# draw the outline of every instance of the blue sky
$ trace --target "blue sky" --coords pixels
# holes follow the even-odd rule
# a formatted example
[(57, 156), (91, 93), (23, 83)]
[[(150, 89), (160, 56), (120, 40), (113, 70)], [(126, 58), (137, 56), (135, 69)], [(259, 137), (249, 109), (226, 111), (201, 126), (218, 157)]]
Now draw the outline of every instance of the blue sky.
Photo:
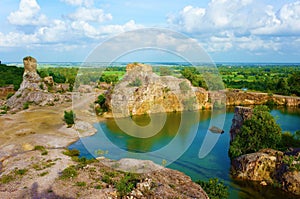
[[(42, 62), (75, 61), (82, 62), (96, 46), (110, 38), (124, 32), (147, 27), (158, 28), (166, 28), (183, 34), (199, 43), (215, 62), (300, 62), (300, 1), (294, 0), (186, 0), (94, 0), (53, 0), (49, 1), (43, 0), (0, 0), (1, 11), (0, 16), (0, 61), (9, 62), (22, 61), (23, 56), (32, 55)], [(160, 61), (158, 56), (154, 54), (150, 56), (153, 61)], [(173, 60), (173, 56), (169, 56), (169, 61)], [(166, 55), (164, 62), (168, 60)], [(132, 59), (135, 59), (133, 54)]]

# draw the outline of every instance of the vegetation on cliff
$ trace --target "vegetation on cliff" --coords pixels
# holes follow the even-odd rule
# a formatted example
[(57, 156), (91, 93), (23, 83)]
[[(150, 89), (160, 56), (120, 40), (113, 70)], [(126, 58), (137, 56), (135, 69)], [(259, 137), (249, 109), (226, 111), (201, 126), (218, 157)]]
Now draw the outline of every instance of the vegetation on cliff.
[(210, 199), (225, 199), (229, 197), (229, 193), (228, 188), (223, 182), (216, 178), (212, 178), (207, 181), (203, 181), (199, 180), (195, 182), (200, 185), (208, 195)]
[(250, 119), (248, 119), (244, 122), (240, 131), (232, 142), (229, 149), (229, 154), (231, 158), (237, 157), (243, 154), (255, 152), (259, 151), (260, 149), (269, 148), (276, 148), (280, 144), (281, 140), (281, 128), (276, 122), (273, 116), (269, 113), (269, 109), (265, 106), (258, 106), (254, 108), (253, 113)]

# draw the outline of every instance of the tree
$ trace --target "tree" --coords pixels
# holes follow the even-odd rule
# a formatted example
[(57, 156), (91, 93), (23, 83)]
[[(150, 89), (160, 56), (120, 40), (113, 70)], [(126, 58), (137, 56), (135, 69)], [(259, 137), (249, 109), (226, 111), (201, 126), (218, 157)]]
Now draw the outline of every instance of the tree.
[(273, 116), (269, 112), (268, 106), (256, 106), (253, 111), (252, 117), (244, 122), (240, 131), (232, 142), (229, 149), (229, 156), (232, 158), (248, 153), (256, 152), (262, 149), (267, 148), (271, 148), (276, 149), (279, 144), (280, 144), (281, 140), (281, 128), (276, 122)]
[(67, 123), (68, 127), (68, 128), (72, 126), (74, 123), (75, 125), (75, 120), (74, 122), (75, 118), (75, 115), (72, 110), (70, 111), (64, 111), (64, 121)]

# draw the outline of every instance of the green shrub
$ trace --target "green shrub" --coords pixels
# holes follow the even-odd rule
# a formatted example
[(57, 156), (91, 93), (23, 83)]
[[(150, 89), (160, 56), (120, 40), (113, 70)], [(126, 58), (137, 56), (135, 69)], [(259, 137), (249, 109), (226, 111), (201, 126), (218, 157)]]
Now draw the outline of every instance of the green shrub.
[(265, 106), (256, 106), (253, 111), (252, 117), (244, 122), (239, 133), (238, 133), (233, 141), (230, 146), (229, 151), (229, 156), (232, 158), (245, 154), (259, 151), (261, 149), (267, 148), (271, 148), (276, 149), (279, 144), (280, 144), (281, 140), (281, 128), (276, 122), (273, 116), (269, 113), (269, 109)]
[(125, 175), (117, 182), (116, 182), (115, 186), (117, 190), (119, 196), (121, 197), (125, 196), (133, 190), (136, 186), (136, 185), (140, 180), (138, 175), (137, 174), (129, 173), (125, 173)]
[(1, 184), (6, 184), (16, 179), (15, 178), (15, 177), (11, 175), (3, 175), (0, 179)]
[(142, 85), (142, 81), (138, 78), (135, 79), (135, 80), (128, 84), (128, 86), (133, 87), (140, 87)]
[(81, 187), (82, 187), (86, 186), (86, 182), (76, 182), (75, 185)]
[(29, 102), (26, 102), (23, 104), (23, 108), (24, 110), (29, 108)]
[(18, 175), (22, 175), (20, 176), (27, 174), (25, 173), (29, 170), (27, 169), (17, 169), (19, 170), (15, 170), (15, 174)]
[(74, 123), (75, 125), (75, 120), (74, 122), (75, 118), (75, 115), (72, 110), (68, 111), (64, 111), (64, 120), (67, 124), (68, 126), (68, 128), (72, 126)]
[(224, 185), (224, 183), (220, 181), (216, 178), (212, 178), (214, 179), (209, 179), (209, 181), (207, 182), (199, 180), (195, 182), (200, 185), (208, 195), (210, 199), (225, 199), (229, 197), (229, 194), (228, 187)]
[(39, 146), (35, 146), (34, 149), (34, 150), (38, 150), (41, 151), (41, 155), (47, 155), (48, 153), (48, 151), (44, 148), (46, 147), (42, 146), (38, 145)]
[(80, 155), (80, 151), (76, 149), (67, 149), (67, 150), (63, 152), (63, 154), (71, 157), (75, 156), (79, 156)]
[(14, 94), (15, 93), (8, 93), (6, 97), (6, 99), (7, 99), (11, 98)]
[(282, 133), (281, 137), (281, 141), (277, 148), (277, 149), (282, 151), (286, 151), (288, 148), (293, 147), (297, 148), (300, 147), (300, 132), (299, 130), (294, 134), (289, 133), (291, 132), (286, 132)]
[(76, 169), (75, 166), (72, 166), (68, 167), (62, 171), (62, 173), (60, 177), (62, 179), (66, 179), (73, 178), (77, 177), (78, 174)]

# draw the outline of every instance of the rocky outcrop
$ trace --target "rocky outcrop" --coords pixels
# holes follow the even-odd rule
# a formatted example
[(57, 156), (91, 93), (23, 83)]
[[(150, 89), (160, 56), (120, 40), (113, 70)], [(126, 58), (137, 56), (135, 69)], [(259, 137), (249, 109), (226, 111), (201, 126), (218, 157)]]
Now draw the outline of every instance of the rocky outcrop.
[(141, 115), (146, 113), (173, 112), (187, 110), (197, 110), (207, 105), (208, 98), (208, 94), (204, 89), (192, 87), (190, 82), (186, 79), (182, 79), (170, 76), (159, 76), (152, 72), (152, 67), (144, 64), (128, 64), (126, 68), (127, 72), (121, 81), (112, 89), (106, 93), (107, 105), (113, 113), (114, 117), (126, 117), (132, 115)]
[(252, 114), (252, 109), (248, 107), (236, 106), (234, 112), (234, 116), (232, 120), (232, 123), (230, 131), (230, 142), (232, 142), (237, 134), (239, 133), (242, 126), (245, 120), (251, 118)]
[(296, 164), (299, 167), (300, 162), (296, 160), (300, 157), (300, 152), (295, 153), (287, 152), (285, 153), (271, 149), (264, 149), (259, 152), (248, 154), (243, 155), (237, 158), (232, 161), (232, 168), (231, 170), (233, 177), (245, 180), (255, 181), (259, 181), (263, 185), (280, 184), (283, 190), (287, 191), (296, 195), (300, 195), (300, 171), (298, 170)]
[(241, 106), (256, 105), (260, 105), (270, 103), (275, 104), (273, 105), (292, 107), (300, 107), (300, 97), (289, 96), (275, 95), (271, 95), (267, 93), (251, 92), (246, 92), (239, 90), (233, 90), (229, 91), (226, 91), (226, 105), (229, 106), (236, 106), (240, 105)]
[(28, 56), (23, 59), (24, 69), (23, 80), (18, 90), (12, 97), (7, 100), (6, 104), (10, 109), (13, 112), (23, 109), (25, 103), (29, 103), (42, 106), (49, 105), (54, 105), (57, 103), (61, 103), (65, 101), (71, 100), (71, 95), (65, 95), (50, 93), (48, 91), (48, 83), (52, 84), (50, 78), (46, 78), (47, 85), (43, 80), (38, 74), (36, 68), (37, 70), (37, 62), (35, 58)]

